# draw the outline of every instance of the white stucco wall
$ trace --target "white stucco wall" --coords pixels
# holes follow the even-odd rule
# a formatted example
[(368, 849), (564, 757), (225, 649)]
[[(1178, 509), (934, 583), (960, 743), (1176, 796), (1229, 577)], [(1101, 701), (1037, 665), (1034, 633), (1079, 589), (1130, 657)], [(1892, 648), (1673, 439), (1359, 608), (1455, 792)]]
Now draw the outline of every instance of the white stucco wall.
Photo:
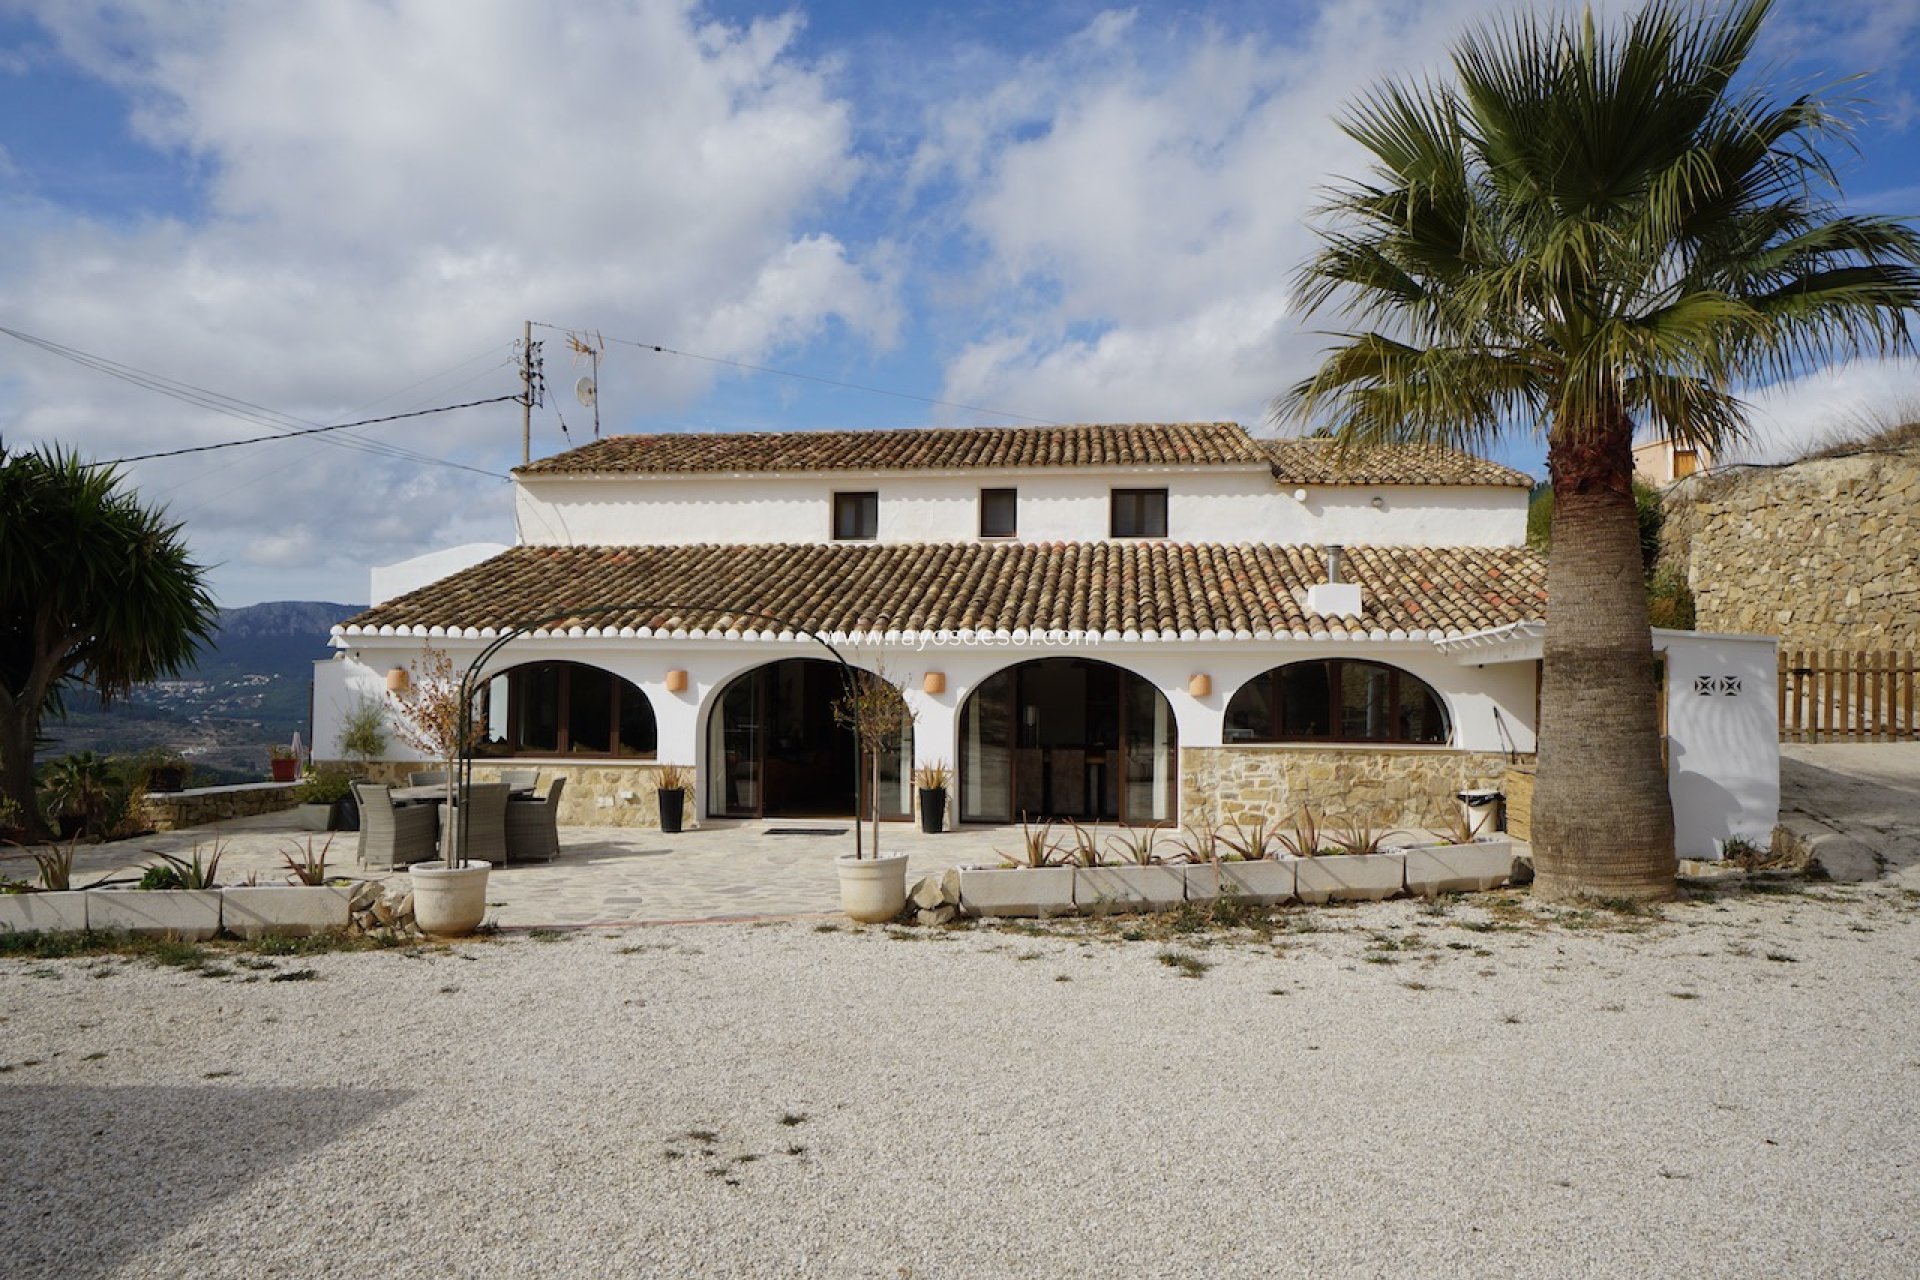
[(822, 542), (830, 539), (831, 495), (837, 491), (876, 491), (879, 495), (879, 542), (974, 541), (978, 532), (978, 493), (983, 488), (1017, 488), (1019, 541), (1096, 541), (1110, 536), (1110, 491), (1116, 488), (1168, 488), (1170, 540), (1207, 543), (1518, 546), (1524, 543), (1527, 491), (1518, 487), (1410, 486), (1308, 487), (1304, 502), (1276, 483), (1265, 467), (1184, 470), (1015, 471), (954, 474), (852, 473), (762, 476), (522, 477), (514, 489), (520, 538), (531, 545), (562, 545)]
[(1674, 809), (1677, 853), (1684, 858), (1717, 858), (1726, 839), (1739, 837), (1766, 849), (1778, 816), (1780, 796), (1779, 774), (1777, 640), (1772, 637), (1661, 631), (1654, 632), (1654, 649), (1666, 654), (1669, 787)]
[[(1221, 746), (1225, 706), (1248, 679), (1285, 662), (1336, 656), (1375, 660), (1401, 667), (1428, 682), (1444, 700), (1453, 728), (1452, 749), (1532, 752), (1533, 675), (1530, 664), (1466, 667), (1422, 642), (1172, 642), (930, 645), (925, 647), (850, 645), (841, 648), (850, 663), (869, 668), (879, 664), (905, 686), (916, 713), (915, 764), (954, 763), (960, 758), (960, 709), (968, 696), (994, 673), (1027, 660), (1050, 657), (1086, 657), (1114, 664), (1151, 681), (1167, 695), (1182, 746)], [(534, 660), (561, 659), (591, 664), (618, 674), (645, 691), (656, 716), (660, 762), (694, 766), (702, 815), (707, 811), (707, 712), (731, 679), (761, 664), (789, 657), (828, 657), (826, 651), (812, 642), (631, 640), (588, 637), (523, 637), (512, 642), (490, 668), (495, 671)], [(385, 698), (385, 671), (418, 658), (423, 641), (404, 637), (359, 637), (334, 661), (315, 664), (314, 755), (336, 759), (340, 717), (358, 695)], [(483, 641), (449, 637), (432, 640), (464, 667)], [(930, 670), (945, 674), (945, 691), (935, 696), (922, 691), (922, 676)], [(1189, 678), (1198, 672), (1210, 676), (1212, 691), (1201, 699), (1188, 694)], [(688, 672), (688, 688), (677, 693), (666, 690), (666, 673), (674, 668)], [(390, 760), (419, 758), (396, 740), (388, 752)]]

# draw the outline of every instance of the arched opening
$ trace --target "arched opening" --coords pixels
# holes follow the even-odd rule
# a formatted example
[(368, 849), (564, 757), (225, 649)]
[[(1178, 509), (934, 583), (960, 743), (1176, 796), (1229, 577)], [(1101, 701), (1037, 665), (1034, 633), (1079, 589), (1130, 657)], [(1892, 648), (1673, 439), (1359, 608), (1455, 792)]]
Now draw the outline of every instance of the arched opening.
[(1029, 661), (994, 674), (971, 693), (962, 708), (959, 772), (961, 820), (1003, 822), (1026, 819), (1064, 819), (1152, 824), (1172, 823), (1176, 812), (1177, 731), (1170, 703), (1152, 683), (1111, 664), (1080, 658), (1048, 658)]
[[(824, 659), (792, 658), (766, 664), (737, 676), (721, 690), (708, 712), (708, 813), (720, 817), (852, 817), (862, 798), (865, 778), (856, 782), (857, 745), (851, 731), (837, 721), (834, 710), (845, 689), (843, 668)], [(899, 750), (881, 761), (878, 815), (884, 818), (905, 818), (910, 810), (912, 735), (908, 727)]]
[(1403, 744), (1445, 744), (1451, 736), (1443, 701), (1428, 684), (1411, 673), (1379, 662), (1345, 659), (1318, 659), (1282, 665), (1256, 676), (1236, 691), (1226, 710), (1223, 733), (1225, 743), (1340, 742)]
[(656, 755), (657, 727), (653, 708), (645, 693), (631, 682), (601, 668), (564, 660), (525, 663), (495, 675), (487, 682), (485, 702), (486, 736), (476, 754), (491, 756), (549, 756), (558, 755), (646, 759)]

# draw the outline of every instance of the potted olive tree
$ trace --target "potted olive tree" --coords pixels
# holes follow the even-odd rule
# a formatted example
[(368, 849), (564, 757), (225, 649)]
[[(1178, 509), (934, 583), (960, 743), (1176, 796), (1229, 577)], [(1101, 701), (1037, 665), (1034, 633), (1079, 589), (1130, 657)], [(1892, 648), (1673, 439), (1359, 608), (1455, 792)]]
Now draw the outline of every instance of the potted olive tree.
[[(475, 744), (484, 730), (484, 717), (462, 714), (460, 676), (448, 654), (429, 645), (411, 666), (404, 688), (389, 694), (398, 712), (395, 727), (402, 740), (445, 764), (447, 820), (442, 823), (442, 859), (413, 864), (409, 869), (414, 900), (415, 922), (422, 932), (435, 936), (462, 936), (472, 933), (484, 919), (490, 862), (462, 859), (456, 838), (460, 825), (451, 820), (461, 754)], [(468, 734), (462, 742), (463, 721)]]
[(836, 860), (843, 910), (856, 921), (879, 922), (893, 919), (905, 908), (907, 854), (880, 855), (879, 844), (880, 762), (888, 754), (897, 752), (915, 717), (901, 687), (882, 670), (851, 674), (847, 688), (834, 708), (835, 720), (854, 733), (865, 778), (864, 795), (866, 818), (872, 829), (870, 854), (841, 855)]
[[(362, 695), (343, 713), (337, 740), (338, 750), (351, 766), (350, 780), (365, 780), (373, 763), (384, 758), (389, 744), (386, 707), (379, 701)], [(355, 831), (359, 829), (358, 797), (349, 786), (339, 814), (339, 830)]]

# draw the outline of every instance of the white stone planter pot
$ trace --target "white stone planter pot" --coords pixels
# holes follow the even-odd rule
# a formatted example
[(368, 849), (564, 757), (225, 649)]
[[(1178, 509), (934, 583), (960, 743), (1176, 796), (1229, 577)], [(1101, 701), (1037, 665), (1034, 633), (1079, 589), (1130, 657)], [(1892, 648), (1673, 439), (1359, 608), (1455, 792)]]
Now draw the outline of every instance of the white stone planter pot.
[(1185, 899), (1183, 868), (1175, 866), (1127, 865), (1125, 866), (1074, 868), (1074, 893), (1076, 906), (1084, 914), (1106, 911), (1167, 911), (1178, 907)]
[(1328, 855), (1299, 860), (1295, 865), (1296, 895), (1304, 902), (1318, 905), (1332, 900), (1353, 901), (1374, 901), (1391, 897), (1402, 891), (1405, 883), (1405, 856), (1399, 852), (1364, 855)]
[(137, 936), (172, 936), (193, 942), (213, 938), (221, 928), (222, 892), (217, 890), (93, 890), (87, 894), (87, 928), (95, 932), (131, 934)]
[(91, 895), (83, 890), (15, 894), (0, 894), (0, 932), (35, 932), (84, 931), (87, 927), (87, 900)]
[(250, 940), (266, 936), (306, 936), (331, 929), (345, 929), (349, 922), (351, 890), (343, 886), (238, 886), (223, 890), (222, 927), (228, 933)]
[(997, 916), (1047, 917), (1073, 914), (1075, 907), (1075, 870), (1069, 867), (988, 869), (962, 867), (958, 869), (962, 913), (972, 917)]
[(1407, 889), (1416, 895), (1433, 896), (1443, 893), (1487, 890), (1506, 883), (1511, 875), (1513, 859), (1511, 840), (1494, 838), (1463, 845), (1439, 845), (1411, 848), (1405, 851)]
[(415, 923), (422, 933), (435, 937), (457, 937), (469, 935), (479, 927), (485, 915), (486, 891), (491, 863), (470, 860), (465, 867), (449, 868), (437, 861), (413, 864), (409, 869), (413, 898)]
[(906, 901), (906, 871), (908, 859), (907, 854), (886, 854), (876, 859), (858, 859), (850, 855), (840, 855), (835, 859), (842, 909), (853, 920), (869, 924), (893, 920), (903, 911)]
[(304, 803), (294, 807), (294, 820), (299, 829), (311, 832), (328, 832), (333, 806), (330, 804)]
[(1296, 876), (1293, 859), (1265, 859), (1254, 861), (1224, 861), (1216, 868), (1211, 864), (1190, 865), (1183, 868), (1188, 901), (1207, 901), (1229, 893), (1238, 900), (1258, 905), (1271, 905), (1289, 901), (1295, 896)]

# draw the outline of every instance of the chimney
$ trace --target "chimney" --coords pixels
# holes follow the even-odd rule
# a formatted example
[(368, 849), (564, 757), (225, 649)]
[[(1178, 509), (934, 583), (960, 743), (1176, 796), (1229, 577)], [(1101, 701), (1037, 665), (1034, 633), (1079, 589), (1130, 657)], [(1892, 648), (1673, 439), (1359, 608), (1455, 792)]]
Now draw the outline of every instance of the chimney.
[(1308, 613), (1325, 616), (1360, 616), (1363, 605), (1362, 591), (1358, 584), (1343, 582), (1344, 548), (1339, 545), (1328, 545), (1325, 549), (1327, 583), (1311, 585), (1307, 591), (1306, 609)]

